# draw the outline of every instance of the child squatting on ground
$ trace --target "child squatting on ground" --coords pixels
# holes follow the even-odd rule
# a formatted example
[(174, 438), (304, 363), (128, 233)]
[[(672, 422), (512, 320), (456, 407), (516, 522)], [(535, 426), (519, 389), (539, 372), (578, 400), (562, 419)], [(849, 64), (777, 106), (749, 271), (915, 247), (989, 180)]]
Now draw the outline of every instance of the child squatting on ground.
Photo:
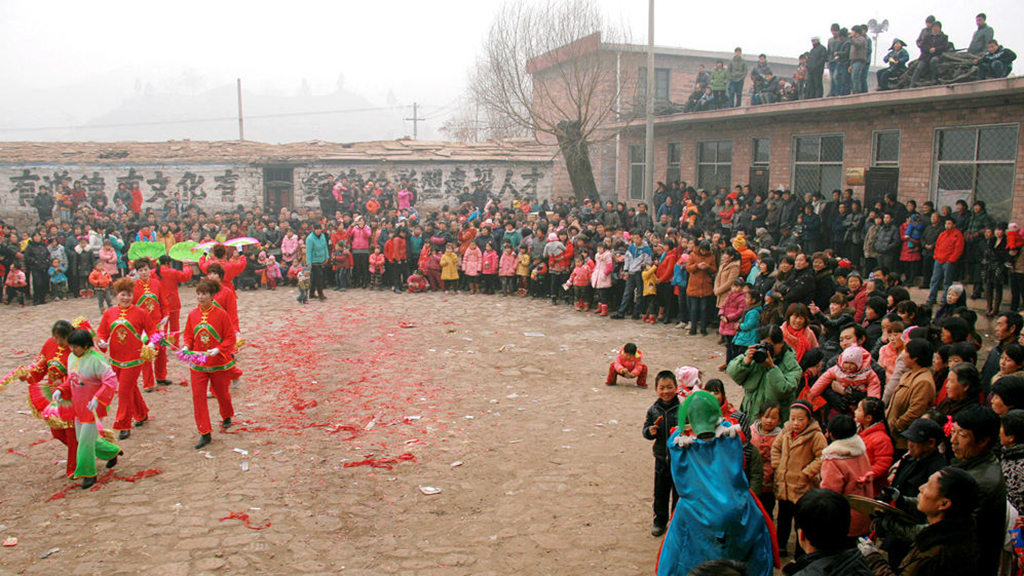
[(615, 385), (619, 376), (629, 379), (636, 379), (636, 385), (642, 388), (646, 388), (647, 367), (642, 361), (642, 353), (639, 351), (634, 343), (627, 343), (618, 354), (614, 362), (610, 365), (607, 379), (605, 384), (609, 386)]

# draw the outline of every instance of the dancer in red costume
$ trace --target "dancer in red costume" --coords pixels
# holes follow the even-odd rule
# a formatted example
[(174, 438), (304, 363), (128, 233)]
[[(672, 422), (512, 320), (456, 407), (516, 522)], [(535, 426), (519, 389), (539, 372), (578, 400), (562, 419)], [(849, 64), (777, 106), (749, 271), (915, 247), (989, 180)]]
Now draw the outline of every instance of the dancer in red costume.
[(119, 431), (119, 440), (129, 438), (133, 419), (136, 426), (140, 426), (148, 420), (148, 408), (138, 387), (138, 377), (144, 363), (141, 357), (144, 344), (142, 340), (143, 334), (154, 334), (155, 324), (151, 316), (137, 306), (133, 305), (134, 281), (128, 278), (121, 278), (113, 284), (116, 305), (104, 312), (97, 334), (100, 340), (99, 347), (108, 349), (111, 365), (118, 377), (118, 404), (113, 428)]
[[(136, 306), (145, 311), (150, 317), (154, 327), (159, 326), (163, 319), (166, 307), (163, 297), (163, 290), (159, 281), (153, 277), (153, 269), (151, 261), (147, 258), (140, 258), (134, 262), (133, 266), (137, 273), (138, 279), (135, 283), (133, 293), (133, 300)], [(161, 346), (157, 350), (157, 354), (153, 362), (147, 361), (142, 365), (143, 391), (150, 392), (155, 389), (156, 380), (160, 380), (169, 384), (167, 380), (167, 363), (166, 348)], [(153, 331), (148, 330), (146, 336), (152, 335)]]
[[(222, 282), (221, 280), (226, 272), (220, 264), (216, 263), (212, 263), (207, 268), (207, 278), (218, 283), (219, 287), (219, 291), (214, 295), (214, 304), (225, 311), (231, 321), (234, 330), (235, 342), (241, 338), (237, 308), (237, 296), (233, 288), (230, 283)], [(243, 374), (236, 362), (231, 371), (230, 381), (234, 384), (238, 382)]]
[(230, 427), (233, 414), (230, 391), (231, 374), (234, 368), (233, 352), (235, 347), (235, 326), (226, 312), (214, 302), (214, 296), (223, 290), (215, 280), (205, 279), (200, 281), (196, 289), (198, 306), (189, 313), (184, 332), (185, 351), (206, 352), (205, 363), (191, 365), (191, 385), (195, 422), (201, 437), (194, 448), (200, 449), (211, 442), (211, 425), (206, 396), (207, 387), (212, 387), (218, 403), (223, 428)]
[[(67, 364), (70, 351), (67, 339), (73, 330), (72, 324), (64, 320), (59, 320), (52, 327), (51, 336), (44, 344), (36, 361), (20, 378), (28, 383), (29, 400), (34, 416), (41, 418), (43, 412), (51, 402), (53, 393), (64, 380), (67, 374)], [(67, 460), (66, 473), (70, 477), (75, 470), (77, 445), (74, 427), (74, 414), (69, 401), (61, 405), (60, 418), (51, 418), (47, 420), (52, 436), (67, 446)]]
[[(171, 259), (168, 255), (160, 256), (159, 263), (153, 273), (160, 285), (162, 294), (161, 294), (165, 307), (164, 312), (168, 320), (167, 330), (168, 338), (173, 344), (177, 345), (179, 341), (181, 304), (179, 296), (179, 285), (192, 279), (193, 271), (191, 265), (186, 265), (183, 270), (176, 270), (170, 266)], [(167, 385), (172, 382), (167, 378), (165, 369), (162, 379), (157, 373), (157, 385)], [(166, 351), (164, 355), (166, 360)]]
[(240, 255), (236, 258), (230, 258), (229, 251), (233, 250), (222, 244), (218, 244), (211, 249), (210, 256), (205, 255), (201, 256), (198, 263), (200, 271), (205, 274), (209, 274), (209, 267), (214, 264), (218, 264), (222, 267), (221, 278), (221, 284), (233, 287), (233, 279), (245, 270), (247, 261), (245, 255)]

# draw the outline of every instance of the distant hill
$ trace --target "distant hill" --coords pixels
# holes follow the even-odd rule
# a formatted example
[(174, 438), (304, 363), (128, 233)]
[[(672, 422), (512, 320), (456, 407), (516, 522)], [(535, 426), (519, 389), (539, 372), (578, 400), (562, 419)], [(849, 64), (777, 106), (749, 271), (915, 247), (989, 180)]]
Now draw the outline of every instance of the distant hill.
[[(156, 141), (176, 139), (211, 140), (230, 140), (238, 137), (236, 88), (234, 83), (217, 86), (191, 95), (136, 87), (133, 96), (103, 99), (102, 93), (133, 93), (123, 78), (103, 78), (57, 89), (35, 91), (32, 103), (14, 103), (0, 97), (0, 121), (4, 127), (84, 126), (71, 129), (10, 131), (0, 132), (0, 140), (73, 141)], [(389, 140), (412, 134), (411, 124), (402, 120), (412, 115), (409, 106), (381, 107), (357, 94), (342, 90), (323, 95), (300, 94), (292, 95), (254, 93), (246, 90), (243, 82), (243, 107), (246, 139), (275, 143), (313, 140), (346, 141)], [(83, 110), (102, 110), (105, 104), (121, 102), (100, 115), (83, 118)], [(419, 138), (431, 138), (432, 132), (421, 123)]]

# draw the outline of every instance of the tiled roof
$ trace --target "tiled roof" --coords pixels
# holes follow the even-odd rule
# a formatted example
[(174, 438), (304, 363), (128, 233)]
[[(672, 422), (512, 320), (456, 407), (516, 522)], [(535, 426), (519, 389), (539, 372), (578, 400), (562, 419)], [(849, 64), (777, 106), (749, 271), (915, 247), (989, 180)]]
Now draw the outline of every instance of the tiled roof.
[(303, 163), (321, 161), (411, 162), (438, 161), (549, 161), (558, 153), (555, 147), (541, 145), (530, 139), (509, 140), (477, 143), (436, 142), (403, 140), (345, 143), (314, 141), (280, 144), (271, 144), (248, 141), (201, 141), (181, 140), (161, 142), (0, 142), (0, 164), (58, 163), (101, 164), (245, 163), (252, 164), (275, 163)]

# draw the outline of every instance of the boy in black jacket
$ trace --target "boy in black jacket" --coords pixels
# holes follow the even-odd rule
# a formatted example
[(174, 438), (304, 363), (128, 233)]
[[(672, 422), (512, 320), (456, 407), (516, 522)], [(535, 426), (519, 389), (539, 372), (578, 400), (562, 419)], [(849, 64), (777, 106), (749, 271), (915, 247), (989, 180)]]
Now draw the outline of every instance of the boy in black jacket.
[(655, 389), (659, 399), (647, 410), (643, 433), (644, 438), (654, 441), (653, 450), (655, 461), (654, 504), (653, 502), (654, 518), (651, 534), (657, 538), (665, 533), (669, 519), (670, 501), (673, 509), (678, 499), (672, 478), (667, 447), (667, 440), (672, 429), (677, 426), (677, 414), (680, 403), (677, 394), (677, 384), (675, 375), (672, 371), (664, 370), (657, 374), (655, 381)]

